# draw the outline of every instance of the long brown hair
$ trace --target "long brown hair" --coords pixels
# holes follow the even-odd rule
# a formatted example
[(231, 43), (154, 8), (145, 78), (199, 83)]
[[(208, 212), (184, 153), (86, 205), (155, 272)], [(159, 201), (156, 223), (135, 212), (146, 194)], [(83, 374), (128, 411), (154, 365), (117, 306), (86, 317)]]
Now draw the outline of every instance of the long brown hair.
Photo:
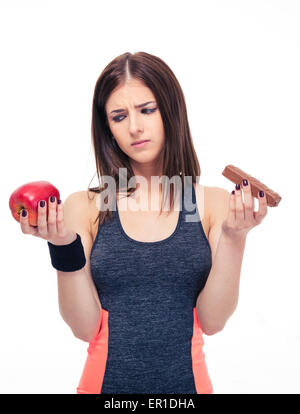
[[(144, 52), (131, 53), (127, 52), (117, 57), (106, 66), (100, 75), (95, 85), (92, 108), (92, 122), (91, 129), (99, 186), (87, 189), (91, 192), (100, 193), (106, 188), (102, 184), (101, 176), (110, 176), (115, 180), (117, 193), (119, 189), (119, 168), (127, 168), (127, 180), (134, 176), (129, 158), (120, 148), (112, 136), (109, 126), (105, 109), (106, 103), (110, 95), (115, 88), (125, 83), (129, 77), (142, 81), (152, 92), (157, 102), (163, 122), (165, 135), (165, 141), (163, 157), (163, 174), (170, 179), (174, 176), (181, 176), (182, 186), (184, 188), (184, 176), (192, 176), (192, 183), (196, 182), (201, 173), (200, 166), (193, 144), (188, 121), (185, 99), (180, 84), (172, 71), (164, 61), (158, 57)], [(113, 216), (110, 208), (102, 212), (101, 209), (94, 223), (99, 219), (99, 224), (109, 221)], [(171, 206), (174, 206), (174, 189), (171, 185)], [(127, 188), (126, 191), (129, 197), (137, 188)]]

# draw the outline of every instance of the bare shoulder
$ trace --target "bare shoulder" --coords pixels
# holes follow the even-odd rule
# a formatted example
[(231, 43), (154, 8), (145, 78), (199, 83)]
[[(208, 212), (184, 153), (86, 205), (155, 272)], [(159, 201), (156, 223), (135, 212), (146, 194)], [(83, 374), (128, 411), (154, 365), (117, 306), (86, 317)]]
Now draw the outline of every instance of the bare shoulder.
[(96, 221), (97, 218), (99, 214), (100, 208), (100, 195), (101, 194), (87, 190), (82, 192), (85, 194), (83, 195), (86, 201), (89, 218), (90, 231), (93, 239), (94, 241), (97, 230), (98, 225)]
[(207, 224), (207, 233), (209, 233), (210, 229), (216, 222), (223, 221), (227, 216), (230, 194), (227, 190), (220, 187), (210, 186), (206, 186), (199, 183), (194, 183), (195, 193), (196, 193), (197, 205), (201, 220)]
[(69, 195), (64, 202), (64, 218), (67, 224), (71, 225), (74, 221), (79, 228), (86, 231), (92, 235), (91, 227), (91, 223), (93, 218), (93, 212), (96, 207), (95, 201), (96, 197), (91, 196), (88, 191), (83, 190), (74, 192)]
[(83, 190), (72, 193), (68, 196), (64, 204), (65, 206), (66, 202), (68, 210), (76, 210), (76, 220), (80, 226), (88, 231), (91, 238), (94, 242), (98, 227), (97, 219), (100, 211), (99, 204), (100, 197), (99, 193), (94, 192), (87, 190)]
[(219, 187), (211, 186), (207, 186), (205, 195), (207, 202), (207, 207), (209, 211), (210, 219), (210, 226), (214, 225), (217, 221), (218, 222), (222, 221), (226, 219), (228, 213), (230, 194), (226, 189)]
[(68, 203), (76, 205), (77, 203), (79, 208), (84, 212), (86, 211), (87, 215), (88, 213), (89, 208), (90, 210), (91, 202), (88, 197), (88, 191), (86, 191), (82, 190), (84, 191), (79, 191), (71, 193), (66, 199), (64, 204)]
[(75, 201), (75, 200), (80, 202), (80, 204), (86, 203), (87, 199), (87, 195), (86, 197), (87, 191), (77, 191), (72, 193), (67, 197), (66, 201), (67, 200), (70, 200)]
[(213, 264), (222, 228), (222, 224), (226, 219), (228, 215), (230, 193), (226, 190), (222, 188), (218, 187), (209, 186), (206, 190), (206, 200), (208, 208), (210, 219), (208, 236), (208, 240), (211, 248), (212, 254), (212, 258)]
[(86, 191), (76, 191), (78, 192), (74, 192), (67, 196), (66, 200), (64, 202), (64, 211), (67, 212), (72, 212), (72, 216), (76, 216), (76, 220), (81, 222), (80, 223), (82, 224), (86, 222), (88, 226), (89, 221), (90, 211), (90, 207), (86, 193)]
[(196, 199), (197, 206), (201, 221), (209, 223), (210, 217), (209, 204), (208, 195), (209, 187), (201, 184), (199, 183), (193, 183), (195, 191)]

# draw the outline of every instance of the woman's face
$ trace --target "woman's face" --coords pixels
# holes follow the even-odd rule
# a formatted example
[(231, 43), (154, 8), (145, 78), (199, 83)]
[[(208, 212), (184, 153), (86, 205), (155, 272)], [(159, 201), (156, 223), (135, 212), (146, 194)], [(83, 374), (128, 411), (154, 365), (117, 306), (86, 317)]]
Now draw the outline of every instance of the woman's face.
[[(151, 163), (160, 159), (164, 145), (164, 128), (160, 112), (154, 96), (151, 90), (140, 81), (135, 79), (131, 79), (121, 86), (117, 87), (111, 94), (106, 103), (106, 114), (111, 132), (122, 151), (127, 154), (134, 164), (139, 163)], [(139, 146), (131, 145), (140, 140), (150, 140), (146, 144)], [(137, 106), (148, 102), (152, 102), (139, 108)]]

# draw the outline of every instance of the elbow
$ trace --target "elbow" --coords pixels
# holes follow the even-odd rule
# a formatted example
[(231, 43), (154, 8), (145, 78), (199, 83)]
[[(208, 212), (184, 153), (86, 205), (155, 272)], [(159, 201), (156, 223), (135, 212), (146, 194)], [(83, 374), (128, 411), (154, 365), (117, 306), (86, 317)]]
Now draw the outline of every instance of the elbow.
[(89, 343), (93, 341), (95, 339), (99, 332), (99, 327), (97, 324), (97, 328), (95, 331), (95, 327), (93, 330), (86, 331), (82, 331), (78, 332), (79, 331), (72, 330), (73, 334), (76, 338)]
[(72, 329), (73, 334), (76, 338), (89, 343), (93, 341), (95, 339), (99, 332), (99, 328), (98, 323), (95, 330), (95, 326), (92, 331), (86, 331), (82, 332), (82, 331), (79, 332)]
[(211, 326), (204, 327), (204, 329), (202, 329), (203, 333), (208, 336), (214, 335), (219, 332), (223, 330), (225, 325), (224, 323), (223, 325), (219, 325)]
[(90, 343), (88, 342), (90, 342), (94, 339), (95, 335), (92, 335), (80, 332), (76, 332), (76, 331), (71, 329), (74, 336), (78, 339), (82, 341)]
[(74, 336), (78, 339), (80, 340), (88, 343), (92, 341), (92, 338), (86, 336), (78, 335), (73, 332)]
[(67, 324), (71, 331), (74, 337), (82, 341), (90, 343), (92, 341), (93, 341), (99, 332), (99, 315), (94, 322), (94, 325), (92, 326), (87, 327), (85, 322), (85, 327), (81, 322), (80, 326), (78, 323), (74, 324), (74, 320), (72, 321), (71, 321), (64, 316), (63, 312), (60, 311), (62, 318), (66, 324)]

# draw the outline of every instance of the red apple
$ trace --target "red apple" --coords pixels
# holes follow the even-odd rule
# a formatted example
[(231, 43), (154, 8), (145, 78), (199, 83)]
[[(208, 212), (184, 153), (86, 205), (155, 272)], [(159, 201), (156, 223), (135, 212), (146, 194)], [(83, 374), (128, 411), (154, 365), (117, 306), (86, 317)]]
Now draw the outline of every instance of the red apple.
[(50, 196), (55, 196), (57, 201), (60, 197), (59, 191), (50, 182), (44, 181), (37, 181), (25, 184), (15, 190), (11, 195), (9, 199), (9, 206), (13, 217), (19, 222), (20, 220), (20, 215), (22, 210), (26, 209), (28, 213), (28, 218), (30, 226), (37, 226), (38, 206), (39, 201), (45, 200), (46, 204), (46, 213), (48, 218), (48, 201)]

